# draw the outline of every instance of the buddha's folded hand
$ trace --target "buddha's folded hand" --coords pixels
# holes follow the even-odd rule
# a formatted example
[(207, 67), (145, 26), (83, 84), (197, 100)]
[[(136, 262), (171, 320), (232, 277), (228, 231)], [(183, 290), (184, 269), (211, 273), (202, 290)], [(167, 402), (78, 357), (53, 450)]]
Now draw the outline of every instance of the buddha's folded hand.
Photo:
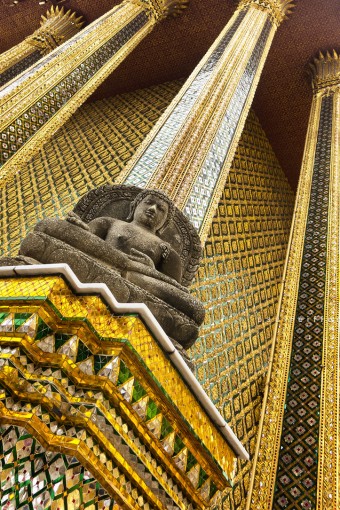
[(151, 268), (155, 268), (154, 262), (153, 261), (149, 256), (144, 253), (143, 253), (136, 249), (132, 248), (131, 249), (129, 256), (130, 260), (143, 264)]
[(81, 219), (78, 215), (71, 211), (70, 211), (66, 217), (65, 220), (85, 230), (89, 231), (90, 229), (88, 225), (88, 224), (81, 220)]

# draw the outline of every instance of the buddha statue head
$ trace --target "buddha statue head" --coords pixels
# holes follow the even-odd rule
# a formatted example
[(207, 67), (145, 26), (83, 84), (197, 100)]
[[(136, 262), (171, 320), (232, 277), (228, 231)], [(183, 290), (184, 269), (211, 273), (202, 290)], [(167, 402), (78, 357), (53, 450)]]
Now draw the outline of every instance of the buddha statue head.
[(127, 218), (127, 222), (134, 222), (141, 225), (156, 234), (163, 228), (165, 229), (172, 219), (173, 218), (174, 208), (172, 201), (162, 192), (158, 190), (144, 190), (137, 195), (131, 203), (129, 216)]

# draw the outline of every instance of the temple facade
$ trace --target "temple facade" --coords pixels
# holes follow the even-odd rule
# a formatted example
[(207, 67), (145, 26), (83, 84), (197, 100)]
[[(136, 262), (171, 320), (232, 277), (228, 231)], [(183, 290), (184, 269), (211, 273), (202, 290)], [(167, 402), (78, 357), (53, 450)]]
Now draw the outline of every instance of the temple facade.
[[(190, 21), (191, 9), (197, 14), (198, 0), (127, 0), (90, 12), (94, 19), (86, 19), (87, 3), (46, 10), (39, 29), (30, 31), (0, 56), (0, 473), (0, 507), (4, 509), (104, 509), (329, 510), (340, 509), (339, 472), (339, 201), (340, 57), (332, 37), (328, 46), (311, 50), (306, 62), (310, 116), (299, 129), (305, 134), (303, 159), (293, 178), (261, 104), (272, 56), (282, 45), (283, 31), (299, 13), (289, 0), (244, 0), (229, 2), (226, 22), (189, 70), (176, 76), (167, 74), (136, 89), (134, 75), (119, 86), (110, 81), (132, 67), (131, 58), (171, 27)], [(139, 221), (136, 212), (144, 200), (151, 211)], [(163, 208), (164, 221), (152, 230), (158, 207)], [(104, 235), (101, 230), (104, 220), (111, 222)], [(110, 82), (119, 93), (108, 93)]]

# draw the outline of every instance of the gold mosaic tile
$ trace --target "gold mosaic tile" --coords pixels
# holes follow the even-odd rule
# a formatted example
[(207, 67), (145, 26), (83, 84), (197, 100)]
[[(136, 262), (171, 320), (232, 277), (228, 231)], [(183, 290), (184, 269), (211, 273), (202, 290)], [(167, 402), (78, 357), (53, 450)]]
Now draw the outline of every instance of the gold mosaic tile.
[[(86, 319), (100, 337), (104, 339), (123, 339), (129, 342), (148, 368), (154, 378), (168, 395), (172, 403), (191, 426), (199, 438), (221, 466), (222, 470), (230, 477), (234, 466), (234, 456), (230, 448), (211, 422), (165, 354), (138, 317), (132, 316), (113, 316), (100, 298), (95, 296), (76, 296), (62, 278), (48, 277), (35, 278), (17, 278), (11, 281), (0, 279), (0, 296), (14, 298), (15, 292), (19, 292), (18, 296), (21, 300), (30, 298), (34, 295), (43, 298), (43, 291), (55, 310), (64, 318)], [(64, 343), (62, 354), (66, 354), (73, 359), (73, 348)], [(79, 349), (75, 344), (74, 349)], [(4, 321), (8, 320), (7, 316)]]

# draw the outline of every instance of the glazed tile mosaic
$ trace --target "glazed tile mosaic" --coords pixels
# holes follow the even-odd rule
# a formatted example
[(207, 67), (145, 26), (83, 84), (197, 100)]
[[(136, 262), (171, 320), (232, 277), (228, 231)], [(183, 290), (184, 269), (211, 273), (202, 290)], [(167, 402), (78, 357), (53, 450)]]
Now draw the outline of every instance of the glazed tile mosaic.
[(215, 49), (201, 68), (183, 95), (180, 101), (173, 110), (165, 122), (151, 141), (145, 152), (138, 160), (125, 181), (126, 184), (135, 185), (141, 187), (145, 186), (168, 149), (173, 142), (181, 127), (186, 119), (208, 83), (232, 38), (235, 34), (245, 16), (246, 12), (241, 10), (238, 14), (234, 22), (227, 31)]
[[(52, 5), (40, 18), (40, 27), (35, 30), (30, 36), (26, 33), (24, 39), (16, 44), (0, 55), (0, 86), (2, 86), (12, 79), (20, 74), (34, 64), (47, 54), (78, 33), (84, 23), (81, 16), (77, 17), (76, 13), (61, 7)], [(25, 25), (28, 21), (26, 17)]]
[(333, 97), (324, 97), (322, 101), (309, 207), (300, 280), (290, 366), (290, 376), (287, 391), (280, 452), (273, 509), (315, 509), (318, 473), (318, 441), (323, 343), (325, 287), (326, 275), (328, 217), (332, 126), (332, 113)]
[(46, 450), (41, 443), (21, 427), (8, 425), (0, 427), (0, 485), (0, 502), (2, 510), (14, 510), (18, 509), (35, 510), (70, 510), (75, 508), (82, 510), (86, 508), (94, 510), (120, 510), (121, 508), (108, 494), (87, 469), (80, 464), (76, 457)]
[(36, 50), (31, 53), (21, 60), (0, 74), (0, 88), (9, 81), (14, 78), (19, 74), (39, 60), (41, 57), (40, 51)]
[(227, 109), (200, 170), (184, 209), (185, 214), (191, 219), (195, 227), (200, 231), (202, 223), (205, 217), (212, 194), (212, 190), (214, 190), (221, 172), (222, 167), (238, 125), (242, 111), (254, 80), (269, 34), (272, 28), (271, 22), (267, 20), (247, 65), (243, 75), (231, 99)]
[[(206, 303), (206, 318), (200, 337), (191, 350), (191, 355), (195, 362), (195, 374), (202, 385), (252, 457), (255, 447), (265, 379), (267, 371), (287, 244), (294, 205), (294, 196), (255, 114), (251, 112), (247, 120), (225, 188), (207, 240), (197, 280), (193, 288), (199, 298)], [(221, 510), (244, 509), (250, 476), (251, 464), (240, 460), (232, 488), (217, 497), (217, 504), (211, 508)]]
[(22, 426), (46, 447), (66, 454), (70, 451), (125, 508), (179, 508), (183, 510), (205, 507), (227, 483), (234, 469), (234, 455), (141, 321), (136, 315), (114, 316), (100, 298), (95, 296), (75, 296), (60, 276), (59, 277), (0, 279), (0, 419), (2, 423)]

